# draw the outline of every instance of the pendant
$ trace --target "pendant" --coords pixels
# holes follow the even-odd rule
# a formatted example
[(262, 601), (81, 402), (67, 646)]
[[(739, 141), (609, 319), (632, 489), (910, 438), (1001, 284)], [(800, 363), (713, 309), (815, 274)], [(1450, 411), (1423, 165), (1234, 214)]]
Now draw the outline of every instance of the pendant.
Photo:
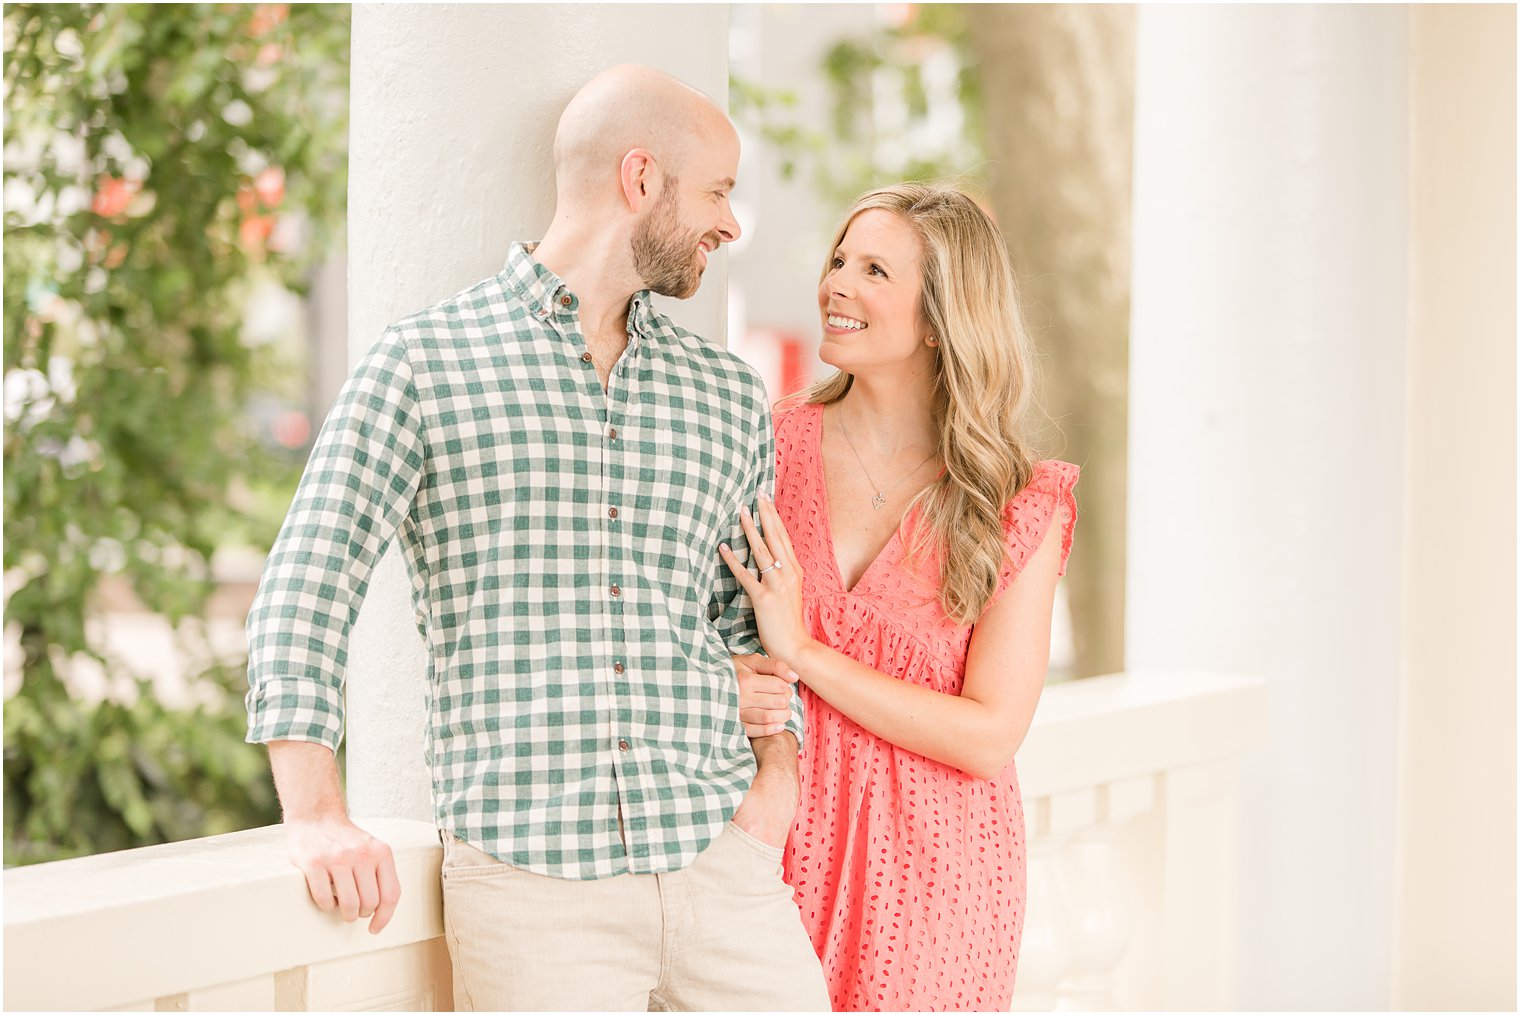
[(885, 497), (879, 493), (872, 497), (872, 504), (873, 508), (879, 510), (885, 503)]

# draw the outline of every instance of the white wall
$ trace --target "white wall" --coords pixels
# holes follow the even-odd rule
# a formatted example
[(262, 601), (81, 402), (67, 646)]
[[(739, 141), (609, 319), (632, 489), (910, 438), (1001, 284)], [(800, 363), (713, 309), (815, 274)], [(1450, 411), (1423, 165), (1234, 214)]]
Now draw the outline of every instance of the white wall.
[(1412, 191), (1409, 377), (1403, 711), (1400, 764), (1398, 905), (1394, 998), (1397, 1007), (1513, 1010), (1516, 1005), (1515, 495), (1516, 245), (1516, 22), (1514, 6), (1424, 6), (1411, 8)]
[[(553, 211), (552, 135), (564, 103), (596, 72), (620, 62), (640, 62), (668, 71), (725, 104), (727, 95), (727, 11), (723, 5), (356, 5), (353, 14), (349, 214), (350, 360), (357, 360), (388, 324), (499, 272), (513, 240), (539, 239)], [(355, 814), (432, 820), (429, 777), (423, 763), (425, 661), (414, 623), (404, 569), (394, 551), (380, 564), (352, 638), (348, 679), (348, 784), (350, 805)], [(723, 341), (727, 260), (720, 254), (712, 262), (699, 295), (684, 305), (666, 299), (661, 305), (680, 322), (715, 341)]]
[(1396, 729), (1401, 649), (1408, 207), (1407, 13), (1400, 7), (1143, 7), (1138, 18), (1135, 162), (1127, 668), (1205, 668), (1262, 675), (1271, 701), (1269, 746), (1246, 759), (1240, 892), (1241, 942), (1238, 1002), (1243, 1008), (1385, 1008), (1390, 1000)]

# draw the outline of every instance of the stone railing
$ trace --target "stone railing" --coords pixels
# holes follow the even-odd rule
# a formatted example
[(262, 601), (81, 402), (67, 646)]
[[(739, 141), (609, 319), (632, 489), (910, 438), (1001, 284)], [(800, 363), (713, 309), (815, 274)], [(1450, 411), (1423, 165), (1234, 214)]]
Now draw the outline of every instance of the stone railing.
[[(1263, 738), (1266, 699), (1261, 681), (1211, 674), (1130, 674), (1048, 687), (1018, 761), (1029, 837), (1029, 896), (1015, 1008), (1231, 1008), (1238, 758)], [(426, 823), (380, 819), (359, 822), (394, 848), (404, 899), (389, 928), (376, 937), (312, 906), (302, 875), (286, 862), (282, 832), (275, 827), (10, 870), (5, 873), (4, 1005), (7, 1010), (446, 1010), (452, 999), (438, 882), (441, 851), (434, 830)]]
[(365, 921), (347, 924), (311, 904), (303, 875), (286, 861), (283, 831), (277, 826), (5, 871), (5, 1010), (451, 1010), (451, 977), (443, 936), (439, 876), (441, 849), (436, 831), (425, 822), (379, 819), (359, 823), (393, 847), (404, 902), (381, 935), (369, 935)]
[(1266, 688), (1260, 679), (1205, 673), (1131, 673), (1056, 685), (1047, 689), (1017, 759), (1028, 834), (1028, 905), (1016, 983), (1015, 1009), (1228, 1010), (1234, 1008), (1240, 757), (1266, 740)]

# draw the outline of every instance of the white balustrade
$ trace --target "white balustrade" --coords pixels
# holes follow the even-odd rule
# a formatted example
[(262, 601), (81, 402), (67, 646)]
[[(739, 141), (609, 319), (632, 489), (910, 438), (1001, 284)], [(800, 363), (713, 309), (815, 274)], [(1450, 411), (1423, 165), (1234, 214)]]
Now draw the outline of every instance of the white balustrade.
[(311, 904), (303, 875), (286, 861), (283, 829), (278, 826), (8, 870), (4, 874), (5, 915), (4, 1000), (5, 1010), (117, 1010), (136, 1011), (253, 1010), (451, 1010), (451, 976), (443, 935), (439, 873), (442, 853), (436, 831), (429, 823), (392, 819), (358, 820), (363, 827), (393, 847), (403, 900), (390, 925), (379, 935), (369, 935), (365, 921), (347, 924)]
[[(1265, 694), (1261, 681), (1226, 675), (1158, 673), (1103, 677), (1049, 687), (1018, 759), (1028, 838), (1028, 907), (1017, 976), (1016, 1010), (1230, 1008), (1233, 1002), (1239, 756), (1264, 738)], [(393, 847), (404, 895), (391, 925), (377, 937), (311, 905), (303, 876), (288, 864), (279, 826), (5, 871), (4, 1005), (7, 1010), (448, 1010), (452, 1005), (450, 970), (443, 935), (439, 879), (441, 849), (430, 823), (395, 819), (359, 820)]]
[(1265, 687), (1259, 679), (1208, 673), (1142, 673), (1094, 678), (1047, 688), (1018, 760), (1028, 839), (1028, 904), (1014, 1000), (1014, 1010), (1227, 1009), (1234, 1006), (1236, 858), (1238, 847), (1236, 772), (1240, 755), (1265, 741)]

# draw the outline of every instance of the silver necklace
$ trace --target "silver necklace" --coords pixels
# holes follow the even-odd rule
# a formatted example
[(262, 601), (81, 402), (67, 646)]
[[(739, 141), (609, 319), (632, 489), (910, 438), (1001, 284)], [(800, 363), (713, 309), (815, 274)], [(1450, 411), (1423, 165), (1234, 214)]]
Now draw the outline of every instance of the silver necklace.
[[(865, 466), (858, 451), (849, 435), (842, 414), (837, 417), (842, 432), (865, 476), (875, 492), (871, 502), (874, 509), (879, 510), (885, 505), (886, 501), (885, 493), (875, 483)], [(918, 472), (917, 471), (935, 456), (935, 452), (931, 451), (929, 455), (915, 466), (915, 468), (887, 488), (887, 493)]]

